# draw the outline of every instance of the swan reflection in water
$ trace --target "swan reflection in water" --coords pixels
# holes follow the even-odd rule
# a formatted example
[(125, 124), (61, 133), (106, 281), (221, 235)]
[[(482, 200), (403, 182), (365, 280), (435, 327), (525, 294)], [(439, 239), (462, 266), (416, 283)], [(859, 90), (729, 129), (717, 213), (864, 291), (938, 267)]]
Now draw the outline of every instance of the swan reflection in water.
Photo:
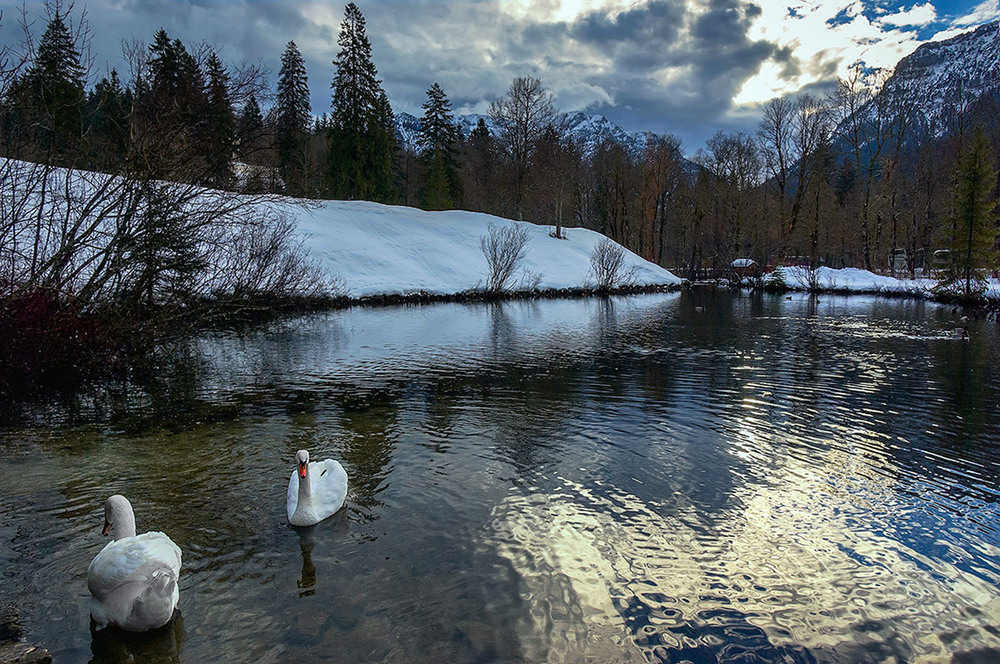
[(297, 583), (299, 590), (299, 597), (304, 597), (314, 595), (317, 580), (316, 567), (312, 560), (312, 552), (315, 546), (315, 526), (308, 527), (295, 527), (299, 535), (299, 542), (302, 559), (302, 565), (301, 576)]
[(319, 557), (321, 563), (325, 560), (329, 563), (329, 555), (335, 546), (337, 541), (343, 538), (349, 528), (348, 510), (342, 509), (331, 517), (314, 526), (290, 526), (298, 535), (302, 562), (300, 578), (296, 582), (299, 598), (315, 595), (318, 577), (316, 564), (312, 560), (318, 537), (321, 543)]
[(170, 622), (161, 628), (145, 632), (129, 632), (113, 626), (98, 630), (92, 630), (91, 653), (90, 664), (112, 664), (141, 662), (151, 664), (172, 664), (180, 662), (182, 646), (185, 639), (184, 619), (179, 610), (175, 610), (174, 615)]

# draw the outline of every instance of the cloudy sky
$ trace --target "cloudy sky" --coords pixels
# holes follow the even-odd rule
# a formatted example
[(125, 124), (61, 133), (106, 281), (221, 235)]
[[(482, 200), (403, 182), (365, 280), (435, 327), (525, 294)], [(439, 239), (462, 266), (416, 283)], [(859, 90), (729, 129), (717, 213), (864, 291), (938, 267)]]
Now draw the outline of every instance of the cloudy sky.
[[(414, 0), (358, 0), (373, 46), (374, 62), (395, 110), (419, 114), (428, 86), (439, 81), (458, 112), (485, 112), (491, 100), (503, 94), (515, 76), (535, 75), (555, 94), (561, 111), (582, 110), (603, 114), (628, 129), (672, 133), (682, 139), (685, 152), (695, 152), (715, 130), (753, 127), (760, 103), (778, 95), (806, 90), (822, 93), (855, 61), (889, 68), (925, 41), (943, 39), (998, 17), (998, 0), (781, 0)], [(306, 60), (314, 114), (328, 110), (337, 36), (346, 3), (290, 0), (77, 0), (73, 16), (78, 19), (84, 7), (93, 37), (91, 47), (96, 73), (115, 67), (123, 70), (122, 39), (149, 41), (159, 26), (189, 46), (204, 41), (216, 46), (226, 62), (260, 63), (276, 74), (285, 43), (295, 39)], [(18, 41), (19, 0), (1, 0), (0, 39), (9, 44)], [(45, 28), (40, 1), (28, 0), (25, 4), (37, 35)]]

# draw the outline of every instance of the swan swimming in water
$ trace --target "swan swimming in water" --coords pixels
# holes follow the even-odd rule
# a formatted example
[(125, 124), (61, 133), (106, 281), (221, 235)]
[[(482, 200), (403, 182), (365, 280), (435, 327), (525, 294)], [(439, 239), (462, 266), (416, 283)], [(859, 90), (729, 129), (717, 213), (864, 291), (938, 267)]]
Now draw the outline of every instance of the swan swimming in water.
[(105, 519), (102, 534), (111, 535), (112, 539), (95, 557), (89, 565), (87, 575), (88, 588), (93, 596), (91, 615), (98, 629), (110, 624), (129, 631), (141, 632), (161, 627), (170, 621), (179, 599), (178, 579), (181, 566), (181, 551), (169, 537), (160, 532), (148, 532), (137, 536), (133, 508), (123, 495), (112, 495), (105, 503)]
[(319, 462), (310, 462), (308, 450), (299, 450), (296, 455), (297, 467), (289, 479), (286, 506), (286, 511), (289, 523), (295, 526), (308, 526), (316, 524), (338, 511), (343, 505), (346, 497), (348, 477), (340, 462), (330, 459)]

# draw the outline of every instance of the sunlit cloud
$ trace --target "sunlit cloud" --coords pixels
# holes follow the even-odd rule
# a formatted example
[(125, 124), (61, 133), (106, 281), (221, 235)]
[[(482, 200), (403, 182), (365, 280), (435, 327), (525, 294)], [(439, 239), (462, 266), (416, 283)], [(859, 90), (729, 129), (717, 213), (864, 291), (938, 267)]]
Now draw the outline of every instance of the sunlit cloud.
[(890, 68), (922, 43), (912, 26), (926, 25), (937, 18), (936, 10), (931, 4), (916, 5), (908, 9), (882, 15), (868, 11), (862, 2), (819, 1), (790, 6), (786, 3), (769, 1), (762, 3), (763, 14), (755, 24), (753, 35), (771, 41), (788, 50), (798, 65), (797, 71), (771, 63), (745, 82), (734, 99), (735, 105), (754, 104), (785, 94), (793, 94), (805, 88), (845, 75), (852, 64), (860, 60), (870, 67)]
[(894, 26), (898, 27), (915, 26), (921, 26), (929, 24), (937, 19), (937, 13), (935, 8), (929, 3), (923, 5), (915, 6), (909, 9), (884, 16), (877, 21), (877, 24), (884, 26)]
[[(917, 0), (911, 4), (892, 0), (491, 0), (367, 0), (362, 3), (379, 75), (396, 111), (419, 114), (429, 86), (438, 81), (459, 112), (484, 112), (517, 76), (535, 76), (556, 95), (560, 110), (600, 112), (627, 129), (677, 134), (691, 152), (717, 129), (748, 128), (761, 103), (779, 95), (827, 91), (857, 60), (873, 67), (890, 68), (930, 38), (945, 39), (1000, 16), (997, 0), (965, 8), (941, 5), (942, 0)], [(125, 70), (120, 46), (122, 38), (148, 42), (159, 27), (188, 44), (208, 43), (219, 48), (225, 62), (260, 62), (276, 78), (280, 55), (289, 40), (295, 40), (306, 61), (314, 114), (330, 111), (330, 89), (344, 4), (319, 1), (255, 0), (87, 0), (97, 78), (112, 67)], [(0, 38), (9, 43), (19, 38), (15, 21), (20, 0), (0, 0), (5, 22), (0, 27)], [(43, 17), (42, 0), (26, 0), (29, 16)]]

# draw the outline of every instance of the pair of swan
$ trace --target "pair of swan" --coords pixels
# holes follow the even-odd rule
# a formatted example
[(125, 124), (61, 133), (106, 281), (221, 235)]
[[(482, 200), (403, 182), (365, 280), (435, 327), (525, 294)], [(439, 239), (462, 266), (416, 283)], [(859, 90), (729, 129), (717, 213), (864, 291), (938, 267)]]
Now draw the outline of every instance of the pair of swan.
[[(111, 535), (112, 539), (89, 564), (87, 575), (88, 588), (93, 596), (91, 615), (98, 629), (112, 624), (128, 631), (147, 631), (164, 626), (171, 619), (179, 598), (178, 580), (181, 566), (181, 551), (169, 537), (161, 532), (148, 532), (137, 536), (133, 508), (123, 495), (112, 495), (105, 503), (104, 535)], [(344, 503), (347, 491), (347, 475), (340, 463), (332, 459), (310, 463), (308, 451), (300, 450), (296, 454), (297, 467), (289, 479), (286, 507), (288, 521), (295, 526), (311, 526), (337, 512)]]

